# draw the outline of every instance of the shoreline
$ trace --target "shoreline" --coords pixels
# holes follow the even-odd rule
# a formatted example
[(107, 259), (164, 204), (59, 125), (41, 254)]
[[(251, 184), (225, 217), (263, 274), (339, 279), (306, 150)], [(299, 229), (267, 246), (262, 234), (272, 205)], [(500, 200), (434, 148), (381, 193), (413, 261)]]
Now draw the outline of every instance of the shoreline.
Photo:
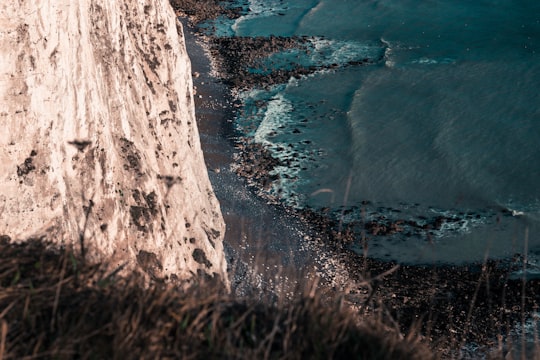
[(327, 255), (326, 245), (315, 239), (316, 235), (312, 228), (296, 214), (289, 212), (282, 206), (270, 203), (256, 194), (253, 188), (233, 170), (234, 156), (237, 151), (234, 142), (235, 132), (233, 124), (235, 101), (230, 92), (230, 88), (219, 79), (213, 76), (210, 55), (207, 45), (189, 24), (186, 18), (179, 18), (183, 25), (187, 48), (192, 63), (193, 83), (196, 90), (195, 101), (197, 123), (206, 164), (214, 191), (220, 203), (222, 212), (226, 225), (224, 244), (229, 265), (229, 272), (234, 275), (231, 281), (233, 292), (239, 295), (253, 294), (262, 290), (271, 294), (282, 294), (290, 298), (294, 296), (294, 292), (301, 291), (315, 283), (332, 289), (349, 287), (351, 281), (345, 268), (339, 263)]
[[(332, 234), (332, 223), (319, 214), (307, 212), (295, 214), (283, 206), (273, 204), (257, 195), (255, 189), (229, 167), (235, 162), (233, 154), (239, 150), (234, 147), (235, 134), (232, 124), (235, 102), (231, 96), (230, 89), (223, 81), (209, 75), (209, 59), (203, 59), (210, 53), (193, 55), (188, 47), (194, 73), (198, 72), (200, 77), (194, 77), (194, 84), (197, 88), (196, 105), (199, 130), (211, 181), (222, 208), (227, 227), (226, 239), (228, 258), (233, 260), (233, 265), (240, 263), (244, 272), (241, 279), (230, 280), (244, 294), (248, 288), (255, 293), (261, 289), (284, 293), (282, 280), (322, 277), (333, 294), (343, 296), (347, 304), (359, 310), (361, 316), (381, 311), (406, 334), (412, 326), (420, 326), (419, 332), (426, 332), (425, 336), (434, 342), (435, 349), (450, 356), (467, 344), (474, 344), (484, 348), (487, 353), (501, 348), (496, 336), (501, 333), (509, 334), (525, 315), (532, 316), (539, 281), (524, 282), (509, 278), (510, 270), (508, 266), (519, 266), (521, 260), (517, 258), (507, 262), (493, 261), (463, 266), (436, 266), (432, 265), (410, 266), (362, 257), (348, 249), (344, 234)], [(183, 21), (186, 37), (193, 36), (195, 31)], [(418, 323), (421, 318), (429, 319), (428, 324)], [(310, 269), (299, 276), (301, 267)], [(284, 276), (283, 264), (290, 271)], [(525, 294), (531, 295), (522, 305)], [(297, 283), (290, 289), (299, 289)], [(326, 258), (320, 257), (324, 251)]]

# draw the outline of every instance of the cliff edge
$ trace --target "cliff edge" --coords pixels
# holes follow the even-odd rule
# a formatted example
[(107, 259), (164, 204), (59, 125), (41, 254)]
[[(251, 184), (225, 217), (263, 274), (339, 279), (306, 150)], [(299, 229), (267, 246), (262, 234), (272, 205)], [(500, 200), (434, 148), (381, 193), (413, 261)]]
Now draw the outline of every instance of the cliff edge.
[(226, 266), (222, 243), (225, 228), (219, 206), (208, 179), (195, 120), (190, 61), (186, 52), (182, 31), (168, 0), (127, 0), (121, 1), (91, 0), (40, 0), (36, 2), (5, 2), (0, 7), (0, 121), (0, 236), (18, 242), (30, 238), (41, 238), (63, 246), (70, 246), (92, 260), (106, 260), (114, 266), (126, 264), (128, 269), (141, 268), (152, 278), (161, 279), (168, 277), (186, 279), (197, 273), (226, 278)]

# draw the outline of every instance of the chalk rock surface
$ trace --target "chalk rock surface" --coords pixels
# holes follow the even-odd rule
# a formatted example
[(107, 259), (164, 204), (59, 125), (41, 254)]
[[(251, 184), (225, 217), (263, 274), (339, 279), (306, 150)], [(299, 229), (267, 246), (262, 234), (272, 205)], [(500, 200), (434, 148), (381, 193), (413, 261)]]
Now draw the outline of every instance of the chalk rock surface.
[(95, 260), (106, 260), (114, 266), (127, 263), (127, 269), (141, 268), (152, 278), (176, 277), (186, 279), (197, 273), (227, 277), (223, 249), (224, 221), (208, 178), (195, 121), (191, 66), (186, 50), (181, 26), (167, 0), (46, 0), (28, 1), (3, 1), (0, 7), (0, 232), (4, 240), (21, 241), (30, 238), (43, 238), (74, 249)]

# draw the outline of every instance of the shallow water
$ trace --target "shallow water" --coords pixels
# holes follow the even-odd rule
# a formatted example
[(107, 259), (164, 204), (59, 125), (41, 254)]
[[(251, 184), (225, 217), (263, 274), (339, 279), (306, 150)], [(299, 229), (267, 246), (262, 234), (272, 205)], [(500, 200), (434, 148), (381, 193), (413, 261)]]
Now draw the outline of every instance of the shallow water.
[[(368, 237), (370, 255), (406, 262), (465, 262), (482, 260), (487, 254), (492, 257), (508, 257), (528, 246), (533, 259), (540, 250), (540, 101), (540, 3), (529, 1), (492, 0), (474, 1), (427, 0), (423, 1), (355, 1), (335, 0), (249, 1), (250, 12), (236, 21), (219, 23), (217, 33), (225, 35), (247, 36), (274, 35), (307, 35), (313, 37), (309, 52), (288, 50), (269, 59), (276, 66), (290, 66), (291, 62), (316, 66), (336, 64), (331, 70), (322, 70), (298, 80), (292, 79), (269, 90), (254, 90), (240, 94), (245, 106), (237, 121), (237, 128), (272, 149), (275, 156), (290, 160), (290, 164), (276, 169), (282, 178), (274, 184), (273, 191), (287, 204), (297, 207), (330, 207), (341, 217), (343, 205), (354, 210), (344, 220), (401, 219), (420, 222), (443, 216), (453, 219), (436, 231)], [(365, 66), (349, 65), (366, 58), (374, 60)]]

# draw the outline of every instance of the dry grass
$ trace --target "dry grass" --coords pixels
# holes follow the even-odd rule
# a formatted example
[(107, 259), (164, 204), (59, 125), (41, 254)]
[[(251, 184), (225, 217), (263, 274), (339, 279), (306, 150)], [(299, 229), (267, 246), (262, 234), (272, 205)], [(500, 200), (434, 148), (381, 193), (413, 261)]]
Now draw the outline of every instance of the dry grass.
[(403, 339), (376, 323), (356, 324), (351, 314), (337, 306), (323, 305), (319, 297), (302, 296), (286, 305), (256, 302), (245, 299), (233, 299), (216, 287), (203, 284), (194, 285), (187, 291), (169, 285), (153, 284), (145, 288), (140, 285), (142, 277), (134, 274), (128, 278), (123, 278), (107, 275), (102, 266), (86, 264), (68, 251), (53, 251), (39, 241), (31, 241), (22, 245), (14, 245), (0, 240), (0, 350), (0, 359), (41, 358), (69, 359), (73, 358), (90, 359), (116, 358), (129, 359), (164, 358), (275, 359), (334, 358), (379, 359), (424, 359), (433, 357), (427, 348), (414, 339)]

